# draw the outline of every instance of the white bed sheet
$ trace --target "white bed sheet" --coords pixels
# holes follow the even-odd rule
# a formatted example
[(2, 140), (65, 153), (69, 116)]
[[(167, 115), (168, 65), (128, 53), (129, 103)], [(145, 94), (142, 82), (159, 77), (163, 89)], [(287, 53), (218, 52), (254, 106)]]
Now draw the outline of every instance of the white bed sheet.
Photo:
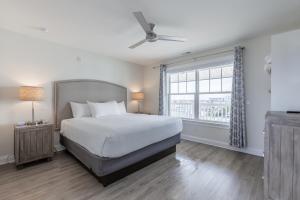
[(173, 136), (181, 132), (182, 130), (182, 120), (179, 118), (164, 116), (138, 114), (134, 114), (126, 113), (128, 114), (103, 116), (99, 118), (93, 118), (89, 117), (83, 118), (76, 118), (63, 120), (61, 124), (61, 134), (84, 147), (92, 153), (101, 157), (107, 157), (111, 158), (120, 157), (149, 145), (163, 140)]

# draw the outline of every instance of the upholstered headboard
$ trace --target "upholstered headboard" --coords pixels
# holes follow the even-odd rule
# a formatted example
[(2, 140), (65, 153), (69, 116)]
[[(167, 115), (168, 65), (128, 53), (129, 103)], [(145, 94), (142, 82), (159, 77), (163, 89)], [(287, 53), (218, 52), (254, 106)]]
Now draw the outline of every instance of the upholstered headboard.
[(65, 119), (72, 118), (72, 113), (71, 108), (69, 102), (74, 101), (72, 102), (85, 103), (87, 100), (97, 102), (102, 102), (114, 100), (118, 102), (124, 101), (127, 106), (127, 88), (111, 83), (103, 81), (95, 80), (83, 80), (72, 80), (54, 81), (54, 114), (55, 126), (58, 131), (60, 129), (61, 121)]

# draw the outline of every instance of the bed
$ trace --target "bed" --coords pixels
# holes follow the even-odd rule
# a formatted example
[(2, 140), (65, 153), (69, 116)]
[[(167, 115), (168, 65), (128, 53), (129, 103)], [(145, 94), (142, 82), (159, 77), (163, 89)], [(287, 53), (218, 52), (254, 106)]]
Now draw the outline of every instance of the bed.
[(176, 146), (180, 141), (180, 133), (182, 129), (182, 123), (180, 119), (163, 116), (125, 113), (121, 115), (111, 115), (98, 118), (84, 117), (86, 118), (72, 118), (72, 113), (69, 103), (71, 101), (84, 103), (86, 100), (98, 102), (104, 102), (114, 100), (119, 102), (124, 101), (126, 106), (127, 98), (127, 88), (118, 85), (98, 80), (68, 80), (64, 81), (55, 81), (54, 86), (55, 127), (57, 131), (60, 131), (60, 136), (61, 142), (72, 155), (76, 158), (97, 177), (100, 182), (105, 186), (170, 154), (176, 152)]

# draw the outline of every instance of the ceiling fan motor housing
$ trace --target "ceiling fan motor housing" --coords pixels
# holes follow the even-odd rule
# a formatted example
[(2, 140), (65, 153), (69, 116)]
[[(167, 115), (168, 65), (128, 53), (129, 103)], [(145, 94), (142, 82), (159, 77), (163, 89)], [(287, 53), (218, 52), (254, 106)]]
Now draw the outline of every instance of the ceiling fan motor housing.
[(150, 32), (146, 34), (146, 40), (149, 42), (153, 42), (157, 41), (157, 34), (154, 33), (154, 32)]

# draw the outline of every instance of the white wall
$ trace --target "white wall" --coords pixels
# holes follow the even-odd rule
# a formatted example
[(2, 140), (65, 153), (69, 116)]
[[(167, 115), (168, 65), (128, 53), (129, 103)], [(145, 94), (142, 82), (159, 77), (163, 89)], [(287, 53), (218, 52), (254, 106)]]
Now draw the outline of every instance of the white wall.
[(277, 111), (296, 110), (300, 111), (300, 92), (299, 94), (300, 79), (300, 30), (293, 31), (272, 36), (272, 84), (271, 109)]
[[(80, 50), (67, 47), (41, 40), (32, 38), (0, 29), (0, 92), (7, 87), (16, 87), (10, 89), (14, 90), (21, 85), (39, 85), (45, 87), (45, 101), (36, 104), (36, 119), (44, 119), (52, 122), (52, 82), (56, 80), (73, 79), (94, 79), (112, 82), (127, 87), (129, 92), (141, 90), (143, 85), (143, 67), (126, 62)], [(13, 124), (19, 121), (31, 120), (31, 106), (30, 102), (21, 102), (15, 99), (14, 100), (8, 99), (4, 94), (0, 93), (0, 130), (0, 161), (6, 159), (5, 155), (13, 155)], [(128, 107), (129, 111), (134, 111), (137, 107), (137, 103), (128, 101), (129, 103)]]
[[(266, 112), (270, 107), (270, 95), (268, 91), (270, 88), (270, 77), (263, 71), (264, 61), (264, 57), (270, 53), (270, 36), (265, 36), (242, 42), (238, 45), (245, 46), (245, 83), (247, 104), (246, 107), (246, 112), (248, 144), (248, 148), (243, 151), (249, 152), (249, 153), (262, 155), (263, 149), (263, 137), (262, 132), (264, 128), (264, 116)], [(182, 134), (184, 138), (227, 148), (231, 148), (228, 146), (229, 140), (229, 132), (228, 128), (216, 127), (209, 125), (200, 124), (193, 122), (184, 121), (184, 128)], [(144, 72), (144, 87), (146, 98), (144, 106), (145, 111), (154, 113), (158, 113), (158, 99), (159, 77), (159, 69), (152, 69), (152, 67), (147, 67)], [(199, 55), (205, 55), (209, 53), (221, 51), (220, 49), (200, 53)]]

